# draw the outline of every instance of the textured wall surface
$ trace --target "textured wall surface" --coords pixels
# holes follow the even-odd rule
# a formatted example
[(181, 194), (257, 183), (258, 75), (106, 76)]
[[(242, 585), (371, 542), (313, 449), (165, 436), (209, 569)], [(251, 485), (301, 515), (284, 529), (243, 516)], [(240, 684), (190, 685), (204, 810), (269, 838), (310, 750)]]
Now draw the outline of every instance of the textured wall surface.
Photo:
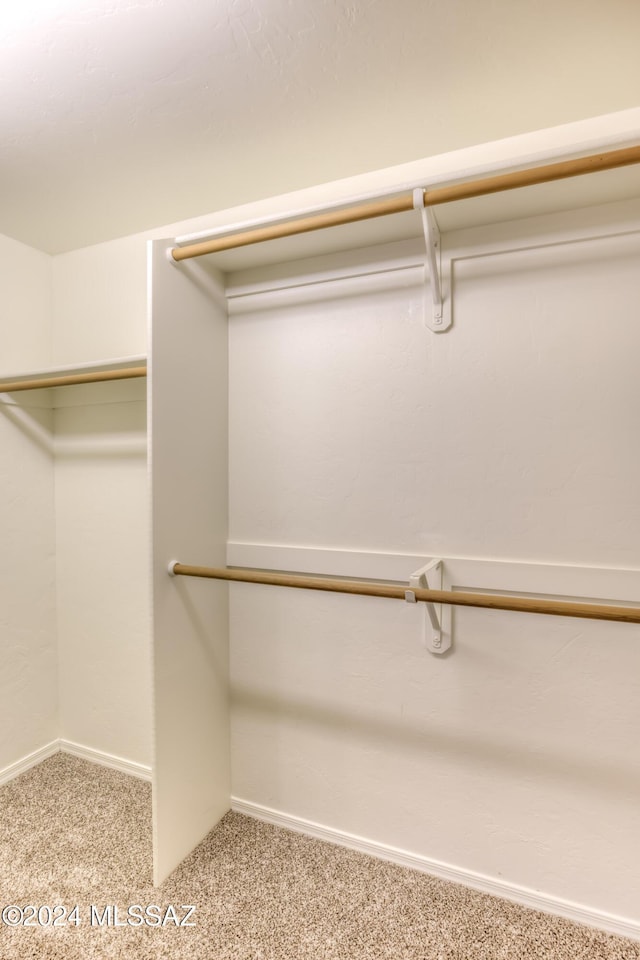
[[(76, 743), (146, 765), (151, 765), (152, 716), (151, 703), (150, 545), (145, 380), (67, 388), (57, 391), (56, 428), (56, 512), (58, 567), (57, 614), (59, 623), (61, 676), (61, 736)], [(53, 258), (54, 325), (53, 356), (59, 364), (146, 354), (147, 342), (146, 239), (140, 236), (77, 251)]]
[(146, 353), (147, 290), (146, 245), (144, 237), (130, 237), (53, 258), (53, 358), (55, 362), (68, 363), (114, 358)]
[(44, 366), (51, 362), (52, 344), (52, 257), (0, 235), (0, 274), (2, 286), (2, 300), (0, 306), (0, 372), (15, 373)]
[[(256, 294), (254, 313), (238, 314), (232, 319), (231, 540), (390, 551), (627, 566), (639, 565), (640, 508), (637, 498), (640, 466), (632, 443), (637, 406), (634, 360), (638, 348), (633, 279), (640, 247), (638, 234), (466, 258), (455, 264), (454, 326), (448, 333), (432, 337), (423, 329), (420, 271), (414, 271), (415, 287), (394, 290), (394, 273), (386, 290), (362, 291), (363, 282), (318, 285), (316, 298), (299, 276), (290, 294)], [(601, 333), (602, 317), (607, 316), (607, 337)]]
[(145, 765), (151, 765), (151, 688), (148, 483), (147, 478), (145, 381), (102, 385), (98, 403), (94, 387), (67, 388), (66, 395), (74, 404), (55, 409), (55, 476), (58, 650), (60, 674), (60, 737), (75, 743)]
[[(43, 395), (16, 394), (19, 404), (0, 397), (0, 526), (2, 530), (0, 567), (0, 770), (48, 743), (57, 736), (57, 673), (55, 625), (55, 526), (54, 522), (52, 414)], [(2, 289), (2, 305), (0, 309), (1, 369), (14, 372), (36, 368), (50, 361), (51, 285), (51, 258), (5, 238), (0, 238), (0, 282)]]

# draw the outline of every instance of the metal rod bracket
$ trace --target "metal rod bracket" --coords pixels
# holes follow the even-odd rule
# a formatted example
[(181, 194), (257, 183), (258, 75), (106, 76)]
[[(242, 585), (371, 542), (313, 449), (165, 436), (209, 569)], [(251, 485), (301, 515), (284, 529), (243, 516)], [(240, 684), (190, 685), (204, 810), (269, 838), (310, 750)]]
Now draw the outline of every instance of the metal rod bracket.
[[(427, 649), (434, 654), (441, 654), (450, 648), (451, 642), (450, 636), (442, 631), (442, 605), (432, 603), (428, 601), (423, 601), (425, 606), (424, 633), (424, 642)], [(415, 589), (442, 589), (442, 559), (433, 559), (414, 572), (409, 579), (409, 590), (405, 591), (405, 599), (409, 602), (416, 602)]]

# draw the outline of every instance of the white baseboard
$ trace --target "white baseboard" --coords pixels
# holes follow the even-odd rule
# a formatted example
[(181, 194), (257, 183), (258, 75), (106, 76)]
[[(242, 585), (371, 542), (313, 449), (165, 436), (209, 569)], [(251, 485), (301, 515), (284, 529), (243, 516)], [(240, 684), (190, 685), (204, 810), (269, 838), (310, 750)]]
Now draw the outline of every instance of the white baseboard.
[(537, 910), (564, 918), (611, 933), (640, 941), (640, 922), (614, 915), (524, 887), (451, 865), (294, 816), (288, 815), (267, 807), (237, 798), (232, 797), (231, 805), (233, 810), (268, 823), (357, 851), (452, 882)]
[(5, 784), (57, 753), (60, 749), (59, 740), (54, 740), (48, 744), (29, 754), (0, 770), (0, 786)]
[(126, 774), (148, 781), (152, 778), (151, 767), (76, 743), (62, 739), (59, 742), (59, 749), (63, 752), (108, 768), (114, 769)]
[(0, 786), (12, 780), (33, 767), (59, 752), (63, 752), (147, 781), (151, 780), (152, 772), (150, 767), (76, 743), (62, 739), (57, 739), (15, 762), (0, 770)]

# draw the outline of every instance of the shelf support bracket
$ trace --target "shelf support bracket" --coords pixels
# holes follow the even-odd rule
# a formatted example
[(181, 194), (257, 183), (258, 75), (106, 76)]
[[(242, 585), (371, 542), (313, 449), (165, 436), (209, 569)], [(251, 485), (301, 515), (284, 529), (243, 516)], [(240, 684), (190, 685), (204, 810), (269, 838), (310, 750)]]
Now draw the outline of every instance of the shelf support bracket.
[(431, 316), (425, 309), (425, 321), (428, 328), (435, 332), (444, 332), (451, 324), (451, 317), (445, 318), (444, 302), (440, 264), (441, 239), (439, 230), (433, 213), (430, 207), (425, 206), (423, 188), (416, 188), (413, 192), (413, 207), (420, 213), (425, 241), (429, 280), (433, 303)]
[[(424, 642), (427, 649), (434, 654), (441, 654), (450, 648), (450, 638), (442, 630), (442, 605), (424, 601), (425, 606), (424, 635)], [(433, 559), (414, 572), (409, 579), (409, 589), (405, 591), (405, 601), (413, 603), (417, 603), (415, 589), (442, 589), (442, 559)]]

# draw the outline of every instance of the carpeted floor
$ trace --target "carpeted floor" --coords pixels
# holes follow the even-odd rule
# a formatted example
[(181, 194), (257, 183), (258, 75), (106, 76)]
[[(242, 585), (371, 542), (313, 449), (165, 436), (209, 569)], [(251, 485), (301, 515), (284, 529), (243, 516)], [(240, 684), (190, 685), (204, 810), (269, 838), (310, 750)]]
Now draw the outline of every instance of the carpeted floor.
[[(521, 960), (640, 960), (640, 944), (607, 935), (350, 851), (309, 839), (231, 812), (160, 889), (151, 886), (151, 804), (149, 784), (60, 753), (0, 789), (0, 908), (48, 905), (79, 909), (65, 918), (59, 909), (54, 915), (60, 925), (52, 926), (46, 910), (31, 918), (32, 910), (21, 913), (35, 925), (10, 926), (0, 921), (0, 960), (84, 960), (88, 958), (206, 960)], [(117, 905), (119, 926), (112, 926), (117, 914), (104, 911), (109, 905)], [(9, 923), (21, 914), (4, 911)], [(189, 919), (185, 906), (197, 908)], [(147, 905), (159, 907), (145, 915)], [(194, 926), (178, 926), (185, 919)], [(141, 909), (126, 913), (136, 903)]]

